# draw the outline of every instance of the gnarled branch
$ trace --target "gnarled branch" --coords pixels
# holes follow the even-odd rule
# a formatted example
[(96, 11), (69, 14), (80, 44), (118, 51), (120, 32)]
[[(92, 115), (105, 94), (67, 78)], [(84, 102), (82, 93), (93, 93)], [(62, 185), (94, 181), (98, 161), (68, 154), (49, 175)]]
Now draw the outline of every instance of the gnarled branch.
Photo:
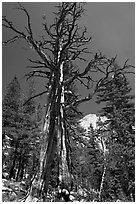
[(48, 92), (47, 90), (45, 91), (44, 91), (35, 95), (31, 97), (26, 101), (25, 102), (23, 105), (24, 106), (25, 105), (31, 100), (35, 98), (44, 94)]

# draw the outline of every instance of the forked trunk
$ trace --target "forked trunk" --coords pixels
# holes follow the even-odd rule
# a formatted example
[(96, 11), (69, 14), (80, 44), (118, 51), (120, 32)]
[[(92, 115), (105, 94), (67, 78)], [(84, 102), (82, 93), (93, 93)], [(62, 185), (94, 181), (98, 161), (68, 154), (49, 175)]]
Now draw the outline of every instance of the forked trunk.
[(65, 100), (64, 95), (64, 89), (63, 80), (64, 76), (63, 69), (64, 62), (60, 62), (60, 59), (61, 45), (58, 53), (57, 68), (53, 70), (53, 71), (50, 82), (47, 104), (46, 109), (46, 113), (45, 120), (43, 128), (43, 134), (41, 140), (40, 166), (39, 171), (39, 172), (32, 185), (30, 191), (29, 195), (26, 201), (29, 202), (35, 201), (34, 197), (41, 198), (44, 202), (46, 199), (46, 195), (48, 190), (49, 180), (51, 172), (50, 170), (51, 164), (53, 160), (53, 155), (54, 157), (56, 147), (57, 147), (58, 169), (58, 190), (62, 190), (65, 189), (68, 191), (70, 191), (71, 178), (69, 170), (69, 163), (67, 145), (68, 140), (67, 139), (65, 123), (64, 116), (64, 104)]

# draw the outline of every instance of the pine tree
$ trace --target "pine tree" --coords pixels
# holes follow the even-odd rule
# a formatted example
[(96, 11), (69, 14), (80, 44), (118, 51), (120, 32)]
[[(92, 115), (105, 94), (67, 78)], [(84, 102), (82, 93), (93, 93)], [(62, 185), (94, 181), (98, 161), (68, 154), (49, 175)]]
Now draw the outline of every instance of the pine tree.
[[(134, 185), (135, 173), (135, 153), (134, 155), (135, 141), (134, 129), (135, 115), (134, 104), (130, 99), (134, 99), (134, 95), (130, 95), (131, 88), (128, 81), (126, 77), (123, 73), (119, 71), (121, 69), (115, 64), (115, 70), (116, 68), (115, 74), (112, 78), (105, 81), (104, 85), (98, 89), (97, 98), (97, 103), (105, 102), (105, 107), (101, 109), (102, 114), (108, 118), (109, 122), (109, 126), (111, 137), (110, 141), (109, 154), (110, 161), (109, 172), (111, 178), (108, 189), (114, 193), (115, 199), (126, 200), (132, 200), (134, 196), (134, 191), (130, 192), (130, 184)], [(122, 194), (117, 192), (120, 187)], [(112, 189), (112, 181), (114, 187)]]
[(37, 106), (35, 99), (33, 99), (27, 103), (25, 103), (28, 99), (34, 95), (35, 93), (34, 81), (32, 80), (28, 82), (28, 93), (26, 93), (26, 97), (24, 94), (22, 97), (22, 103), (20, 109), (20, 119), (21, 117), (20, 126), (21, 124), (20, 128), (19, 149), (18, 153), (19, 157), (18, 166), (17, 176), (16, 178), (17, 180), (21, 180), (25, 175), (23, 174), (29, 174), (29, 179), (31, 179), (35, 173), (35, 172), (37, 169), (37, 167), (39, 159), (39, 154), (40, 148), (39, 144), (40, 130), (40, 126), (38, 120), (37, 120), (39, 112), (37, 108), (37, 112), (36, 110), (36, 106)]
[(36, 104), (34, 100), (31, 100), (28, 104), (23, 105), (26, 100), (32, 96), (33, 92), (33, 86), (34, 85), (30, 84), (28, 89), (29, 91), (28, 96), (25, 96), (22, 91), (17, 77), (15, 77), (8, 86), (7, 91), (4, 97), (3, 102), (3, 129), (3, 172), (9, 173), (7, 177), (17, 179), (15, 180), (20, 181), (25, 177), (26, 173), (31, 175), (29, 179), (35, 174), (39, 160), (39, 153), (40, 149), (39, 145), (40, 127), (36, 117), (39, 117), (39, 121), (41, 116), (38, 116), (39, 112), (38, 110), (36, 114)]
[(8, 126), (12, 127), (12, 124), (15, 124), (17, 118), (16, 116), (19, 109), (20, 103), (21, 92), (21, 88), (17, 78), (16, 75), (14, 78), (8, 86), (7, 89), (7, 91), (4, 97), (3, 101), (3, 105), (2, 109), (3, 111), (3, 125), (4, 129), (2, 130), (6, 131), (6, 127)]
[[(5, 143), (5, 142), (8, 143), (8, 147), (6, 148), (12, 147), (8, 150), (9, 149), (5, 150), (7, 152), (3, 153), (3, 162), (5, 163), (5, 158), (6, 158), (11, 162), (8, 162), (7, 170), (9, 174), (9, 178), (15, 178), (16, 169), (15, 171), (15, 169), (17, 156), (18, 140), (18, 135), (20, 118), (19, 117), (19, 112), (21, 101), (21, 88), (18, 80), (16, 76), (14, 78), (8, 86), (7, 88), (7, 92), (4, 97), (3, 101), (2, 112), (2, 119), (3, 125), (2, 129), (3, 133), (3, 147), (4, 149)], [(7, 157), (4, 156), (5, 153), (7, 154)], [(3, 148), (3, 152), (4, 152), (4, 150)]]

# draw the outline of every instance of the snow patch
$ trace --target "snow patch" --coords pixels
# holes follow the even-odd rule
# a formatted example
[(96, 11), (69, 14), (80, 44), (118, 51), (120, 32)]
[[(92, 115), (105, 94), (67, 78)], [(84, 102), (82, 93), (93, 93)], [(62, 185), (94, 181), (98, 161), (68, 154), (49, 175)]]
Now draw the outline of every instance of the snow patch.
[(87, 115), (78, 122), (80, 122), (80, 126), (84, 128), (85, 130), (89, 130), (88, 129), (90, 126), (91, 124), (94, 130), (97, 129), (98, 129), (97, 121), (98, 123), (99, 119), (100, 118), (103, 123), (108, 119), (104, 116), (102, 117), (101, 115), (100, 117), (95, 114), (89, 114)]

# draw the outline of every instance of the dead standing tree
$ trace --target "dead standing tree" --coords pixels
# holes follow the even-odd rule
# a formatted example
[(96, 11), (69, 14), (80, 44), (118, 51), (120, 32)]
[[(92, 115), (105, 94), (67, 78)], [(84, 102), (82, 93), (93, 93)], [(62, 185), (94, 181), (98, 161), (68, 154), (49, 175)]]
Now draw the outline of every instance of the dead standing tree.
[[(27, 18), (27, 22), (26, 33), (19, 30), (3, 15), (3, 26), (8, 29), (12, 30), (15, 34), (15, 36), (2, 43), (7, 44), (16, 41), (22, 38), (27, 41), (28, 45), (37, 53), (41, 60), (35, 60), (29, 59), (31, 63), (35, 64), (32, 66), (33, 70), (28, 75), (28, 77), (40, 77), (48, 79), (47, 87), (45, 91), (34, 96), (33, 98), (46, 93), (47, 95), (46, 111), (43, 128), (43, 135), (41, 139), (41, 143), (40, 166), (37, 177), (38, 177), (38, 190), (35, 195), (35, 179), (32, 184), (29, 192), (26, 201), (34, 201), (33, 198), (36, 197), (39, 199), (45, 200), (48, 189), (50, 174), (50, 168), (56, 148), (57, 148), (58, 162), (58, 188), (62, 190), (64, 189), (70, 192), (71, 188), (72, 176), (70, 171), (69, 144), (69, 138), (66, 128), (65, 111), (69, 109), (75, 111), (77, 106), (81, 103), (91, 100), (97, 89), (113, 72), (112, 68), (115, 58), (111, 59), (108, 59), (100, 54), (96, 54), (88, 63), (83, 56), (90, 53), (86, 46), (91, 40), (91, 38), (86, 37), (87, 32), (85, 27), (83, 31), (78, 24), (78, 19), (82, 16), (84, 11), (82, 3), (64, 3), (60, 3), (57, 7), (58, 11), (55, 15), (55, 22), (49, 27), (46, 22), (43, 24), (48, 39), (42, 37), (42, 41), (37, 42), (34, 38), (31, 23), (30, 16), (27, 10), (26, 10), (20, 3), (18, 9), (24, 12)], [(76, 80), (88, 89), (92, 86), (92, 93), (84, 98), (79, 98), (68, 88), (70, 84), (74, 83)], [(74, 72), (72, 68), (66, 75), (66, 66), (68, 70), (76, 60), (83, 60), (87, 64), (81, 73), (78, 68)], [(75, 99), (70, 105), (64, 100), (69, 92)], [(93, 77), (94, 74), (99, 72), (101, 75), (100, 79), (96, 80)], [(125, 63), (123, 70), (127, 66)]]

